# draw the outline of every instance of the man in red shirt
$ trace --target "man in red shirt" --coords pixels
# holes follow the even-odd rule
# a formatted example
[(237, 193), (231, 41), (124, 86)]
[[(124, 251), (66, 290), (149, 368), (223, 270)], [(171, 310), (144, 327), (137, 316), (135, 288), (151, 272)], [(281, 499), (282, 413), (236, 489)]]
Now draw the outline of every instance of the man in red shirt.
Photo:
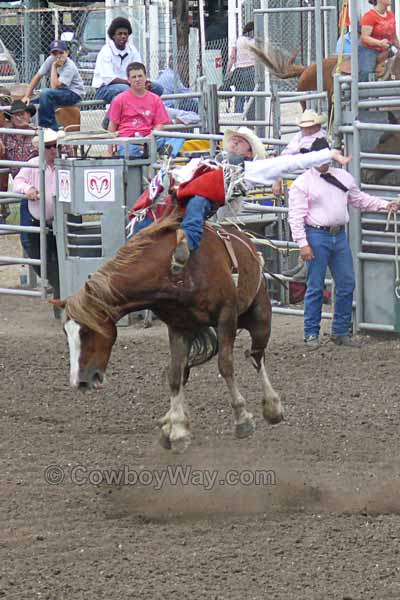
[[(170, 119), (162, 100), (155, 94), (146, 89), (146, 69), (142, 63), (134, 62), (127, 66), (127, 77), (131, 88), (117, 95), (112, 102), (109, 111), (110, 122), (107, 131), (114, 132), (118, 131), (121, 137), (142, 137), (150, 135), (153, 129), (162, 129), (164, 125), (170, 123)], [(129, 156), (142, 157), (142, 148), (137, 144), (133, 143), (129, 145)], [(158, 138), (157, 147), (159, 148), (165, 144), (164, 138)], [(124, 146), (120, 145), (117, 150), (119, 155), (124, 153)]]

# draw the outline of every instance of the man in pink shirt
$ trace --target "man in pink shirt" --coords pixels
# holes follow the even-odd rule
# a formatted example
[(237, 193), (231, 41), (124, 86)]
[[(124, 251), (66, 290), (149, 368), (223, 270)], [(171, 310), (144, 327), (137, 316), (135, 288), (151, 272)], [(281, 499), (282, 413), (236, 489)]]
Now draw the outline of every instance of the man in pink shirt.
[[(397, 210), (399, 206), (396, 201), (389, 203), (381, 198), (364, 193), (357, 186), (351, 174), (341, 169), (333, 168), (328, 163), (320, 167), (313, 167), (297, 178), (290, 188), (289, 197), (289, 219), (293, 240), (299, 245), (301, 258), (307, 263), (307, 288), (304, 304), (304, 337), (307, 350), (316, 350), (320, 345), (319, 336), (323, 296), (324, 282), (328, 265), (336, 285), (336, 297), (331, 339), (335, 344), (348, 346), (357, 345), (349, 334), (352, 316), (352, 305), (355, 282), (352, 255), (344, 227), (349, 221), (348, 204), (365, 211)], [(311, 145), (311, 152), (329, 147), (325, 138), (319, 138)]]
[[(54, 214), (53, 205), (53, 197), (56, 193), (56, 177), (55, 160), (57, 156), (57, 142), (62, 136), (64, 132), (57, 132), (49, 128), (44, 130), (45, 154), (45, 213), (48, 230), (47, 235), (47, 259), (48, 279), (54, 291), (54, 298), (59, 298), (59, 282), (58, 259), (56, 241), (52, 228), (52, 222)], [(28, 199), (28, 209), (31, 219), (29, 225), (40, 226), (40, 211), (39, 196), (40, 182), (39, 157), (34, 157), (28, 161), (33, 167), (22, 167), (14, 179), (14, 191), (25, 195)], [(40, 259), (40, 233), (28, 233), (28, 239), (29, 243), (28, 254), (30, 258)], [(32, 143), (37, 147), (39, 142), (38, 137), (34, 137)], [(40, 266), (35, 265), (34, 269), (40, 277)]]
[[(301, 115), (297, 122), (300, 130), (291, 140), (281, 153), (281, 155), (291, 155), (308, 152), (314, 140), (320, 137), (326, 137), (326, 131), (321, 127), (327, 120), (325, 115), (316, 113), (315, 111), (307, 109)], [(272, 185), (272, 193), (278, 197), (283, 193), (283, 182), (281, 178)]]
[[(112, 102), (109, 111), (110, 122), (107, 131), (114, 132), (118, 131), (121, 137), (144, 137), (150, 135), (153, 129), (162, 129), (164, 125), (170, 123), (170, 119), (162, 100), (155, 94), (146, 89), (146, 70), (144, 65), (135, 61), (127, 66), (127, 77), (131, 88), (117, 95)], [(129, 154), (134, 157), (140, 157), (144, 155), (140, 145), (132, 143), (129, 147)], [(157, 142), (158, 149), (165, 144), (165, 139), (159, 138)], [(124, 153), (124, 146), (120, 145), (117, 150), (119, 155)]]

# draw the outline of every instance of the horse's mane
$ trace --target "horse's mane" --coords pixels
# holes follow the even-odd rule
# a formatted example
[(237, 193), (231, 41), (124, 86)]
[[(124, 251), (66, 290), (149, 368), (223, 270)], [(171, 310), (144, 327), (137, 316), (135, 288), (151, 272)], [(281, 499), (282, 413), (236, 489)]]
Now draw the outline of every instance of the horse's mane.
[(127, 299), (113, 286), (113, 276), (122, 271), (134, 261), (139, 259), (148, 248), (158, 239), (159, 235), (168, 230), (176, 229), (179, 225), (180, 220), (176, 214), (172, 213), (171, 215), (158, 221), (144, 229), (120, 248), (115, 257), (108, 261), (98, 269), (78, 292), (66, 300), (66, 313), (68, 317), (104, 336), (107, 335), (104, 326), (106, 319), (110, 318), (113, 322), (120, 317), (119, 306)]

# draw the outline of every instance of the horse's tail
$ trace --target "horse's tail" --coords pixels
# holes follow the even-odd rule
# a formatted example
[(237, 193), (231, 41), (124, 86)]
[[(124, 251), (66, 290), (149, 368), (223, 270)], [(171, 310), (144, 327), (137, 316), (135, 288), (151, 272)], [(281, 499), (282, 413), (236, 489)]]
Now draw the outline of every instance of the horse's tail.
[(201, 365), (210, 360), (218, 353), (218, 339), (215, 330), (209, 327), (196, 334), (196, 337), (194, 338), (190, 347), (188, 365), (189, 368)]
[(296, 50), (291, 53), (289, 57), (278, 48), (275, 47), (268, 50), (268, 53), (254, 45), (250, 45), (249, 48), (266, 67), (271, 72), (280, 79), (286, 79), (300, 76), (305, 71), (306, 67), (302, 65), (298, 65), (294, 63), (297, 54)]

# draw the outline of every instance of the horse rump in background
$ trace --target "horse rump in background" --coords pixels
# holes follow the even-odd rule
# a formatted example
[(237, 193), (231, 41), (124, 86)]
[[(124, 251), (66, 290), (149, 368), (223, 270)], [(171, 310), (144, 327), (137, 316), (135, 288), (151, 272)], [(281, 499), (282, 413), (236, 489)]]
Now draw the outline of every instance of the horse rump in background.
[[(184, 386), (189, 376), (190, 367), (188, 361), (190, 348), (197, 336), (201, 336), (210, 327), (216, 328), (218, 340), (218, 366), (230, 392), (237, 438), (245, 438), (255, 431), (254, 417), (246, 408), (246, 403), (236, 384), (233, 361), (233, 347), (238, 327), (248, 330), (251, 337), (250, 360), (259, 374), (263, 390), (263, 416), (269, 423), (279, 423), (284, 416), (279, 396), (272, 387), (265, 366), (265, 353), (271, 330), (271, 306), (259, 256), (245, 235), (234, 228), (228, 234), (237, 260), (239, 277), (236, 287), (232, 272), (232, 258), (226, 247), (221, 230), (206, 226), (200, 248), (192, 254), (185, 270), (178, 277), (170, 274), (171, 257), (176, 245), (176, 231), (180, 222), (173, 215), (150, 226), (135, 236), (109, 261), (97, 271), (79, 292), (63, 301), (52, 301), (65, 310), (64, 330), (67, 335), (70, 353), (70, 384), (74, 389), (98, 388), (103, 382), (112, 347), (117, 337), (116, 322), (124, 315), (134, 311), (150, 308), (168, 325), (170, 360), (168, 375), (170, 394), (170, 409), (159, 421), (162, 447), (176, 451), (185, 450), (190, 442), (190, 423), (185, 407)], [(192, 365), (200, 362), (192, 358)]]
[[(299, 92), (312, 91), (317, 91), (317, 65), (314, 63), (308, 66), (297, 64), (294, 62), (298, 51), (293, 51), (290, 55), (278, 48), (273, 46), (264, 51), (255, 45), (249, 48), (271, 73), (280, 79), (299, 78), (297, 89)], [(376, 77), (381, 80), (396, 79), (400, 79), (400, 53), (398, 53), (392, 58), (388, 59), (384, 52), (378, 59), (376, 70)], [(323, 83), (323, 90), (327, 92), (329, 114), (332, 108), (333, 86), (333, 76), (337, 66), (338, 58), (337, 56), (322, 59)], [(341, 73), (351, 74), (351, 63), (350, 58), (347, 58), (342, 62)], [(306, 107), (306, 102), (300, 102), (304, 111)]]

